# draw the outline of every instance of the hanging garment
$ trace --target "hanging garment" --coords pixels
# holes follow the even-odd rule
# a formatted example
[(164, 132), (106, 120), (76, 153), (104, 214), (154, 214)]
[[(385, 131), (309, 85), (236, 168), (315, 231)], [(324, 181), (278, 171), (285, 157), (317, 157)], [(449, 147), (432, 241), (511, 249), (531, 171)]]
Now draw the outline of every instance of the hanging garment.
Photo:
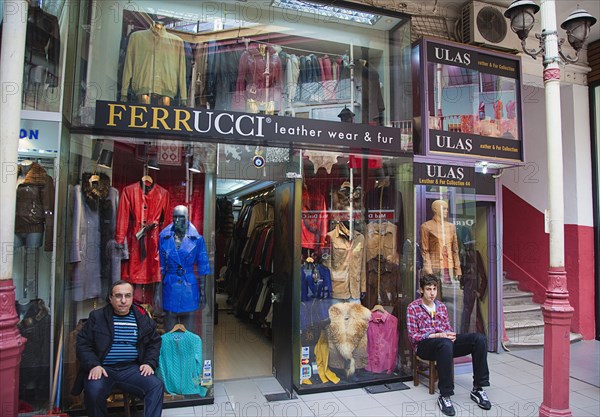
[(379, 304), (383, 306), (389, 306), (398, 309), (402, 298), (402, 283), (399, 264), (390, 262), (384, 258), (373, 258), (367, 262), (367, 295), (362, 301), (363, 305), (370, 309)]
[(400, 248), (398, 248), (397, 227), (396, 225), (388, 221), (371, 221), (367, 226), (367, 261), (380, 256), (384, 257), (387, 261), (399, 264), (399, 256)]
[(129, 250), (129, 261), (123, 263), (122, 278), (134, 284), (145, 284), (161, 281), (158, 248), (158, 241), (159, 231), (168, 215), (169, 201), (169, 194), (167, 190), (155, 183), (150, 186), (145, 186), (139, 181), (123, 188), (118, 208), (115, 238), (117, 244), (124, 244), (126, 239)]
[(325, 199), (323, 195), (314, 189), (309, 192), (309, 188), (305, 184), (302, 191), (302, 211), (301, 216), (302, 238), (302, 248), (318, 250), (323, 246), (327, 232), (327, 216)]
[(301, 269), (301, 301), (308, 301), (312, 299), (327, 299), (332, 297), (332, 288), (331, 275), (329, 269), (322, 265), (311, 262), (305, 262)]
[(177, 36), (167, 32), (165, 27), (159, 28), (153, 26), (152, 28), (132, 33), (129, 39), (123, 73), (121, 92), (121, 97), (126, 98), (130, 84), (135, 95), (156, 94), (173, 98), (177, 96), (182, 100), (187, 99), (186, 78), (186, 64), (183, 40)]
[(199, 395), (202, 397), (206, 396), (207, 390), (201, 383), (203, 368), (202, 341), (199, 336), (189, 331), (177, 332), (167, 333), (162, 336), (162, 341), (157, 372), (158, 377), (163, 381), (165, 387), (165, 391), (173, 395)]
[(236, 89), (236, 96), (232, 105), (232, 110), (247, 110), (253, 112), (257, 110), (252, 104), (249, 108), (249, 101), (259, 106), (270, 104), (273, 106), (269, 110), (279, 111), (281, 109), (282, 93), (282, 75), (281, 62), (277, 53), (273, 47), (267, 46), (264, 50), (260, 50), (263, 45), (252, 45), (240, 55)]
[(393, 181), (388, 185), (382, 185), (385, 183), (380, 183), (375, 187), (366, 193), (365, 202), (367, 208), (368, 206), (367, 215), (368, 220), (386, 220), (391, 222), (397, 226), (396, 239), (396, 246), (401, 252), (402, 250), (405, 237), (404, 222), (403, 197), (401, 192), (397, 191)]
[(385, 311), (373, 311), (371, 317), (367, 331), (367, 342), (368, 364), (365, 369), (370, 372), (391, 374), (396, 368), (398, 360), (398, 342), (399, 338), (398, 331), (398, 319), (391, 314)]
[(341, 299), (346, 299), (351, 298), (360, 299), (361, 292), (366, 292), (366, 271), (364, 251), (365, 240), (363, 235), (355, 230), (350, 237), (350, 231), (341, 223), (337, 223), (334, 229), (327, 234), (326, 246), (330, 252), (328, 258), (323, 260), (323, 264), (331, 271), (332, 288), (332, 294), (334, 298)]
[(173, 224), (171, 223), (160, 233), (159, 244), (160, 261), (163, 278), (162, 292), (163, 296), (163, 309), (170, 312), (179, 313), (194, 311), (200, 307), (200, 301), (203, 289), (199, 284), (195, 269), (198, 275), (207, 275), (211, 272), (204, 238), (200, 235), (192, 224), (188, 222), (188, 230), (177, 250), (174, 234)]
[[(72, 241), (69, 261), (72, 265), (73, 292), (72, 296), (74, 301), (80, 301), (101, 296), (108, 287), (108, 282), (114, 282), (120, 278), (120, 264), (115, 257), (110, 256), (116, 221), (118, 202), (118, 191), (110, 185), (110, 180), (106, 174), (101, 174), (99, 181), (93, 183), (89, 181), (91, 174), (85, 172), (82, 176), (81, 185), (76, 185), (73, 189), (73, 212)], [(106, 285), (102, 286), (102, 279), (106, 280)], [(117, 263), (113, 269), (113, 260)]]

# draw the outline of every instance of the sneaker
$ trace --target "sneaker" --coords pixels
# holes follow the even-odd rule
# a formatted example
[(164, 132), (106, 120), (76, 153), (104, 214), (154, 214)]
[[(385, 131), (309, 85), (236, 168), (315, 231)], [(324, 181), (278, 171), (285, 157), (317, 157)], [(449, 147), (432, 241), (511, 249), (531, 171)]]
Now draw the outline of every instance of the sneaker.
[(470, 398), (475, 402), (476, 402), (479, 407), (485, 410), (490, 410), (492, 405), (488, 398), (486, 392), (482, 389), (475, 389), (475, 388), (471, 391), (470, 396)]
[(450, 397), (439, 396), (438, 401), (438, 405), (441, 411), (444, 415), (450, 416), (454, 416), (455, 414), (456, 413), (451, 400)]

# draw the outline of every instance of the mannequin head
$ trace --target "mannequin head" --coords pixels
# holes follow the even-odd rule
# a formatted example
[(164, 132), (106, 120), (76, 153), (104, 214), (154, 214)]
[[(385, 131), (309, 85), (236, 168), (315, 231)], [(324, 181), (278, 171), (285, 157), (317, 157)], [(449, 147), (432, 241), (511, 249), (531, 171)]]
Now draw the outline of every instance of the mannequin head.
[(187, 206), (179, 205), (174, 208), (173, 213), (173, 224), (174, 230), (176, 234), (183, 235), (187, 232), (188, 224), (188, 211)]
[(434, 219), (439, 220), (444, 219), (442, 220), (447, 220), (448, 216), (448, 203), (444, 200), (435, 200), (432, 204), (432, 208), (434, 215)]

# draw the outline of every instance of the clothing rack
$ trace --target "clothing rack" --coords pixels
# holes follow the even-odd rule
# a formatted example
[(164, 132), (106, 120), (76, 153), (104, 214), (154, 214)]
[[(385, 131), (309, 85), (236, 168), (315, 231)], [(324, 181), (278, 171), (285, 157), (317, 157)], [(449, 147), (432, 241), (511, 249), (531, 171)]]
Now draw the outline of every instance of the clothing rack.
[(246, 44), (246, 49), (248, 46), (248, 44), (252, 42), (274, 47), (276, 46), (280, 47), (284, 49), (289, 49), (293, 50), (307, 53), (312, 54), (318, 54), (331, 56), (342, 57), (349, 57), (349, 54), (341, 54), (331, 53), (319, 51), (310, 50), (277, 44), (272, 43), (258, 40), (250, 39), (242, 36), (241, 40)]

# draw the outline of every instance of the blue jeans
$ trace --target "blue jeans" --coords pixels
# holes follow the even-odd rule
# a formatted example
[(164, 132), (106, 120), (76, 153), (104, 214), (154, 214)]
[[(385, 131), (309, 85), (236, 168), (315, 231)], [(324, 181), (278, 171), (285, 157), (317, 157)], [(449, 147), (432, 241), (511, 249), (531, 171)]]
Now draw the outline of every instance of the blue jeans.
[(162, 382), (156, 375), (142, 376), (139, 369), (139, 365), (135, 364), (128, 364), (120, 365), (115, 365), (103, 366), (109, 377), (102, 376), (99, 380), (93, 380), (85, 379), (84, 384), (85, 404), (89, 417), (103, 417), (108, 415), (107, 402), (106, 400), (114, 388), (118, 388), (144, 400), (144, 417), (160, 417), (162, 413), (163, 397), (164, 388)]

